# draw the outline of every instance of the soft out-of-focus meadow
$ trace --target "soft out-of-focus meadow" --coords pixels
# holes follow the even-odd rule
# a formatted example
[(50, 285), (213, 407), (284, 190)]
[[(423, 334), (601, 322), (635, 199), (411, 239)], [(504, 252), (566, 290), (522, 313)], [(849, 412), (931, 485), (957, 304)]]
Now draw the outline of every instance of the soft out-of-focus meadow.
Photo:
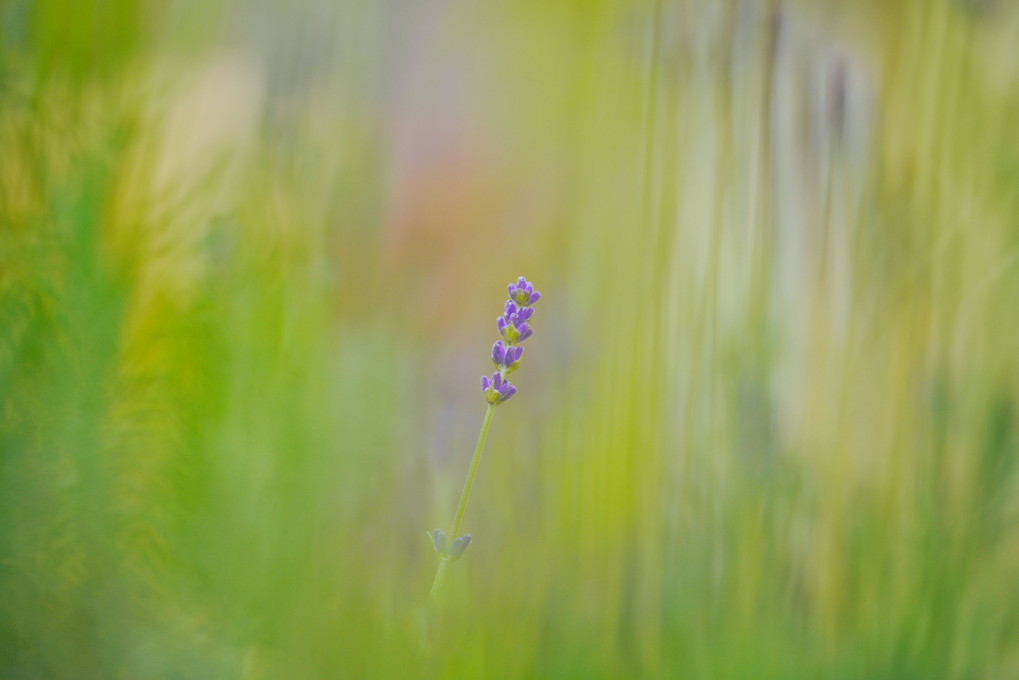
[[(7, 0), (0, 3), (0, 670), (2, 678), (1019, 678), (1019, 5), (1005, 0), (738, 0), (174, 2)], [(436, 562), (427, 531), (448, 528), (485, 407), (479, 390), (507, 283), (523, 273), (543, 292), (513, 399), (498, 409), (464, 524), (475, 540), (434, 601), (428, 593)]]

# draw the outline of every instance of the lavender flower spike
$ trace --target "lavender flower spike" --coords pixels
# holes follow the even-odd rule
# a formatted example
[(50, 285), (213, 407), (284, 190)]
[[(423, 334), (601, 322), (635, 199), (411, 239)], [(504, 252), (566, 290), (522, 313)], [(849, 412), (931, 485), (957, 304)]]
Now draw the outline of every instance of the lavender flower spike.
[[(532, 305), (540, 299), (541, 295), (524, 277), (520, 277), (515, 284), (511, 283), (508, 287), (510, 299), (504, 303), (504, 314), (497, 319), (497, 326), (502, 338), (492, 346), (491, 357), (497, 370), (490, 377), (486, 375), (481, 377), (482, 392), (488, 404), (481, 430), (449, 537), (457, 536), (487, 436), (495, 406), (508, 400), (518, 391), (506, 378), (507, 374), (517, 369), (521, 361), (524, 347), (518, 346), (534, 333), (529, 324), (534, 312)], [(470, 533), (457, 538), (446, 548), (446, 535), (436, 528), (432, 535), (434, 546), (441, 557), (431, 591), (433, 596), (437, 594), (448, 563), (462, 556), (471, 540)]]

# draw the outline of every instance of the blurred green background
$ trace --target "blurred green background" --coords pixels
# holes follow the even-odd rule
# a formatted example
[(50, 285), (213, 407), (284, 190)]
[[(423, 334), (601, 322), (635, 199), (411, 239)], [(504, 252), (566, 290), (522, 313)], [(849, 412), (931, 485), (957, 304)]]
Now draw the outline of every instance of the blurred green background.
[[(149, 0), (0, 0), (0, 678), (1019, 678), (1019, 4), (1008, 0), (643, 0), (304, 0), (292, 3)], [(426, 532), (449, 526), (485, 408), (479, 389), (507, 283), (523, 273), (543, 292), (513, 400), (498, 408), (463, 528), (475, 537), (467, 557), (451, 566), (439, 599), (428, 597), (437, 560)]]

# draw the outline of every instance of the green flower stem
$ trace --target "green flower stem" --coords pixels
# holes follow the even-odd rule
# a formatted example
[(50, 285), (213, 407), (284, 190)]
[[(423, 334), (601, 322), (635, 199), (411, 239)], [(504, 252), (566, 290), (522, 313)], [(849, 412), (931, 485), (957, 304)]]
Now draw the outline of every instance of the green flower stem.
[[(448, 535), (451, 542), (456, 539), (480, 460), (488, 432), (494, 410), (495, 404), (489, 403), (483, 422), (475, 450), (456, 513), (451, 531)], [(442, 582), (449, 557), (443, 557), (438, 567), (430, 594), (436, 595)]]

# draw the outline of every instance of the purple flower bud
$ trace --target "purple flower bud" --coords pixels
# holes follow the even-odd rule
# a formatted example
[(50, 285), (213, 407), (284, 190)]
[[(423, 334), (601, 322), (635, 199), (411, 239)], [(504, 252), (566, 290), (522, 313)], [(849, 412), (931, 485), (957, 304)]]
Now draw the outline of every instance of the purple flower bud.
[(496, 366), (501, 366), (505, 365), (507, 346), (500, 340), (493, 345), (492, 352), (492, 359)]
[(516, 284), (509, 284), (508, 289), (510, 298), (520, 306), (527, 306), (532, 304), (540, 299), (540, 293), (534, 290), (533, 285), (522, 276), (517, 279)]
[(506, 300), (504, 307), (504, 317), (509, 318), (515, 315), (526, 322), (533, 314), (533, 308), (529, 307), (519, 307), (511, 300)]
[(452, 544), (449, 551), (449, 559), (456, 559), (463, 555), (472, 540), (471, 534), (466, 534), (455, 539)]
[(503, 379), (501, 373), (495, 371), (490, 380), (487, 376), (483, 376), (481, 380), (483, 393), (487, 401), (492, 404), (497, 404), (506, 401), (515, 394), (516, 389), (510, 382)]
[(508, 317), (504, 316), (497, 318), (497, 326), (500, 333), (507, 343), (513, 344), (520, 335), (520, 331), (513, 322), (517, 315), (511, 315)]
[(495, 343), (492, 350), (492, 359), (497, 368), (501, 369), (505, 369), (505, 372), (511, 372), (517, 368), (523, 351), (523, 347), (508, 346), (501, 340)]
[(435, 549), (440, 555), (444, 555), (446, 552), (446, 537), (444, 533), (441, 529), (435, 529), (432, 534), (433, 538), (433, 542)]
[(529, 324), (519, 318), (519, 314), (513, 314), (508, 317), (500, 317), (497, 321), (497, 325), (502, 336), (511, 345), (522, 341), (521, 338), (525, 339), (531, 335)]

